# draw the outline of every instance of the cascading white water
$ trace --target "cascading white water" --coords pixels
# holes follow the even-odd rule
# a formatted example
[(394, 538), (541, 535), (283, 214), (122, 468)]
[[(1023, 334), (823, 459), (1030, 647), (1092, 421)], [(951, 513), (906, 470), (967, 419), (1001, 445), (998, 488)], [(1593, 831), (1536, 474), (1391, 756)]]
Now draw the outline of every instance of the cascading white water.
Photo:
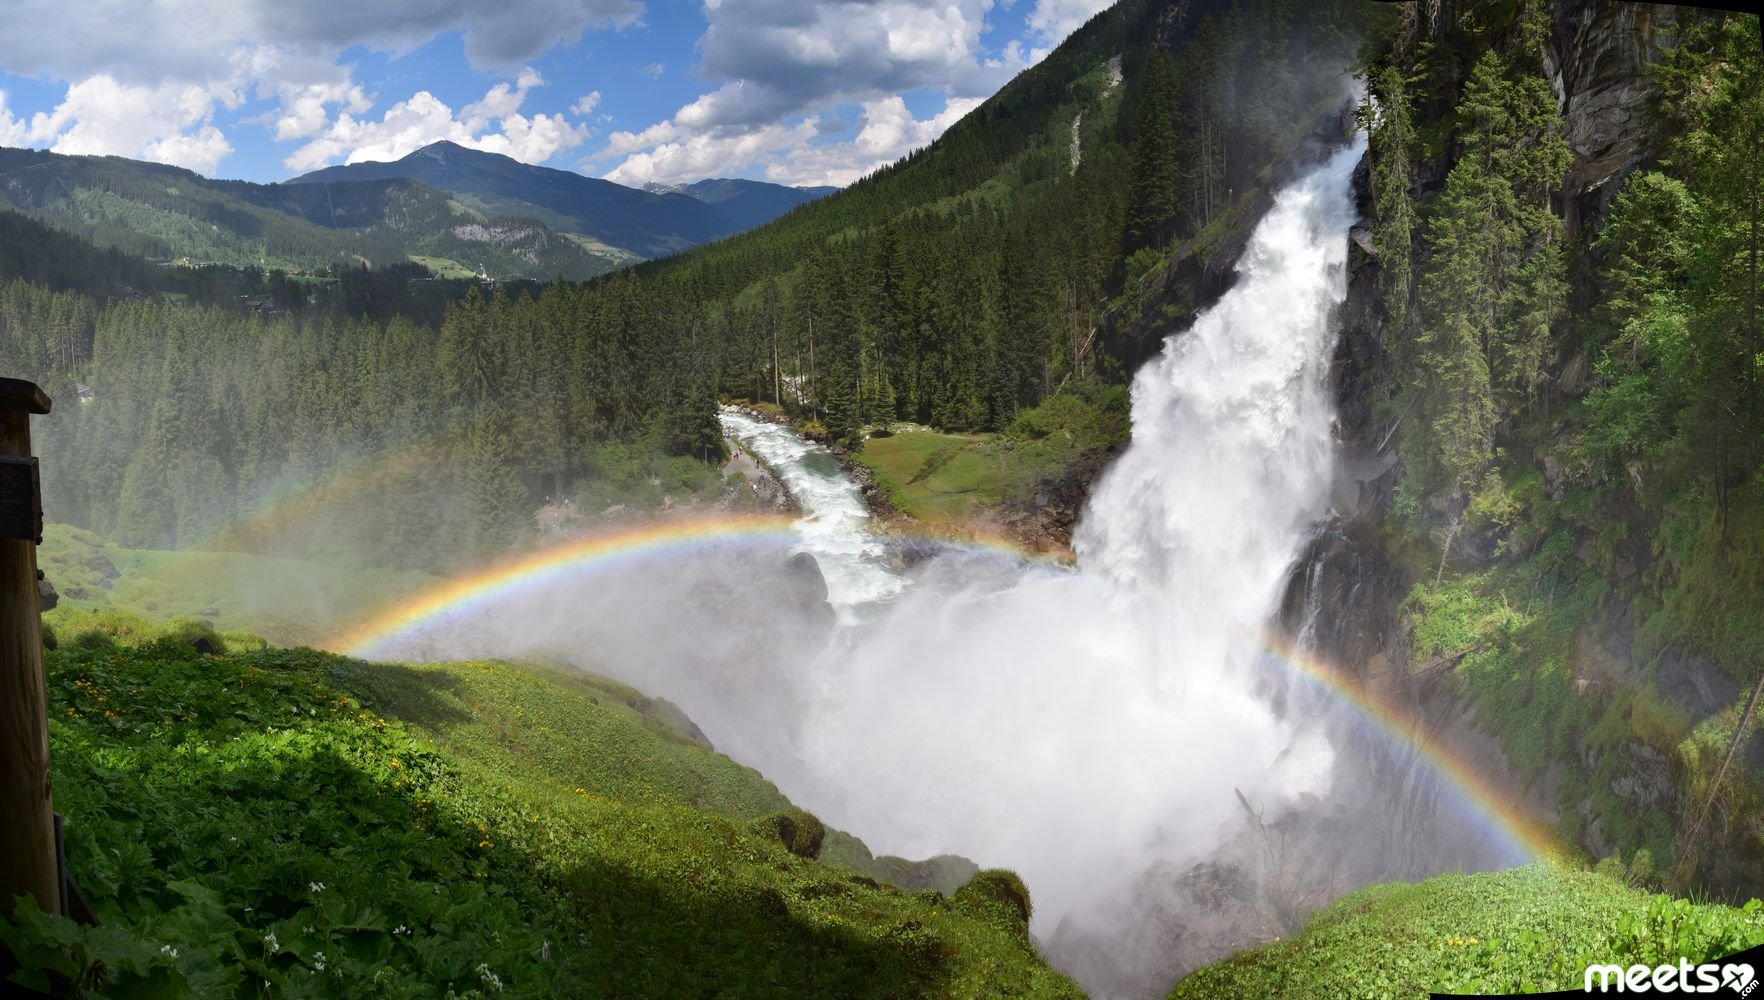
[[(1333, 417), (1326, 376), (1334, 341), (1331, 315), (1345, 295), (1351, 170), (1364, 149), (1360, 140), (1278, 194), (1238, 262), (1239, 283), (1139, 373), (1133, 388), (1134, 441), (1098, 485), (1078, 535), (1078, 572), (936, 557), (905, 581), (881, 566), (859, 497), (831, 459), (784, 429), (725, 412), (724, 426), (769, 461), (803, 503), (802, 548), (817, 557), (836, 607), (865, 610), (863, 627), (843, 629), (832, 642), (767, 595), (734, 553), (697, 552), (689, 563), (644, 565), (618, 581), (526, 595), (436, 639), (450, 655), (555, 651), (682, 704), (722, 750), (762, 772), (794, 800), (883, 853), (917, 857), (949, 852), (1020, 872), (1033, 893), (1035, 932), (1073, 969), (1101, 953), (1109, 966), (1084, 983), (1104, 993), (1155, 993), (1169, 982), (1168, 941), (1144, 930), (1148, 886), (1167, 911), (1180, 872), (1243, 833), (1246, 802), (1270, 825), (1295, 806), (1330, 791), (1334, 753), (1319, 729), (1277, 715), (1255, 691), (1254, 660), (1289, 567), (1327, 503)], [(1061, 955), (1057, 940), (1079, 942)]]
[(1326, 792), (1332, 755), (1323, 739), (1279, 719), (1252, 692), (1251, 667), (1287, 569), (1328, 501), (1333, 413), (1325, 375), (1334, 343), (1331, 315), (1344, 296), (1351, 171), (1362, 150), (1357, 143), (1279, 194), (1239, 262), (1240, 281), (1135, 379), (1133, 443), (1099, 484), (1078, 537), (1080, 572), (1030, 571), (1013, 580), (979, 582), (933, 571), (906, 591), (867, 640), (820, 665), (821, 692), (810, 701), (797, 761), (755, 762), (788, 793), (883, 851), (913, 856), (949, 851), (1018, 870), (1035, 895), (1037, 933), (1050, 934), (1061, 921), (1095, 919), (1150, 867), (1204, 858), (1241, 817), (1239, 793), (1271, 820), (1305, 795)]
[(802, 549), (813, 555), (826, 581), (829, 601), (844, 620), (850, 621), (854, 608), (884, 600), (899, 592), (905, 583), (883, 564), (883, 548), (869, 532), (869, 514), (860, 493), (826, 448), (800, 437), (789, 427), (764, 421), (727, 406), (718, 414), (725, 434), (741, 442), (777, 473), (801, 506), (803, 516), (794, 526), (803, 539)]

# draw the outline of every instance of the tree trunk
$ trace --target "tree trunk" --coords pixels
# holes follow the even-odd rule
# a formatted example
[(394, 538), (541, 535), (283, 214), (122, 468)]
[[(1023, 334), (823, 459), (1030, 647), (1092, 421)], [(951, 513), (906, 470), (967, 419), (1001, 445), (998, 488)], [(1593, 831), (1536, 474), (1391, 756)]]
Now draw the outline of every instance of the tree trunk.
[[(12, 915), (16, 896), (31, 895), (42, 912), (62, 913), (61, 890), (54, 831), (46, 699), (36, 562), (36, 539), (0, 538), (0, 914)], [(30, 456), (29, 415), (49, 413), (49, 400), (35, 384), (5, 377), (0, 380), (0, 456)]]

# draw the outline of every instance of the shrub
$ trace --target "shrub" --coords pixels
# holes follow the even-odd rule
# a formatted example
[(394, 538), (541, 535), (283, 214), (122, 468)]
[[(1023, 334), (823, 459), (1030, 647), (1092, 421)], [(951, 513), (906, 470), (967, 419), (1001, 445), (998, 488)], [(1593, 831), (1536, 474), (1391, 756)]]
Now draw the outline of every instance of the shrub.
[(1002, 918), (1003, 923), (1021, 935), (1027, 935), (1032, 906), (1029, 891), (1018, 875), (1006, 869), (988, 869), (980, 872), (954, 894), (955, 903), (995, 919)]
[(803, 810), (791, 810), (766, 817), (756, 823), (756, 828), (763, 833), (773, 836), (791, 853), (799, 857), (810, 859), (818, 858), (826, 833), (825, 826), (817, 817)]

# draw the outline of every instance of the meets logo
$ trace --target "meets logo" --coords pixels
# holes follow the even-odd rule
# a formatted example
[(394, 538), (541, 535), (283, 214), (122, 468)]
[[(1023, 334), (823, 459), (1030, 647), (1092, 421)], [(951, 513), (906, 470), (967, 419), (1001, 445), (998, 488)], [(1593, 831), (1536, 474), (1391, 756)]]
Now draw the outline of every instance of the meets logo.
[(1668, 964), (1653, 966), (1638, 964), (1625, 967), (1614, 964), (1588, 966), (1585, 973), (1584, 991), (1589, 993), (1596, 989), (1600, 992), (1656, 992), (1715, 993), (1725, 990), (1738, 992), (1740, 996), (1750, 996), (1757, 982), (1753, 966), (1745, 963), (1709, 963), (1693, 966), (1682, 957), (1677, 965)]
[[(1764, 944), (1726, 956), (1716, 961), (1694, 964), (1682, 957), (1674, 964), (1648, 965), (1592, 964), (1585, 969), (1582, 987), (1534, 995), (1553, 997), (1580, 997), (1617, 994), (1695, 994), (1764, 1000), (1764, 991), (1760, 990), (1759, 970), (1764, 968)], [(1432, 997), (1441, 998), (1453, 995), (1434, 993)]]

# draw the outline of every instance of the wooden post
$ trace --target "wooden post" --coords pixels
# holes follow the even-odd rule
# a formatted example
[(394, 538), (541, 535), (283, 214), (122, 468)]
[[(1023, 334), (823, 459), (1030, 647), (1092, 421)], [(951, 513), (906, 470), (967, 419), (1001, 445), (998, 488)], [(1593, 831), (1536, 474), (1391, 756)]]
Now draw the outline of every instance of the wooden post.
[[(21, 500), (33, 513), (38, 502), (32, 478), (28, 497), (18, 497), (17, 478), (0, 499), (0, 507), (11, 515), (0, 528), (0, 608), (0, 913), (12, 914), (16, 897), (29, 893), (44, 912), (59, 913), (61, 908), (52, 805), (44, 671), (36, 568), (36, 532), (20, 531), (18, 514)], [(30, 456), (29, 416), (49, 413), (51, 402), (36, 384), (18, 379), (0, 378), (0, 458)]]

